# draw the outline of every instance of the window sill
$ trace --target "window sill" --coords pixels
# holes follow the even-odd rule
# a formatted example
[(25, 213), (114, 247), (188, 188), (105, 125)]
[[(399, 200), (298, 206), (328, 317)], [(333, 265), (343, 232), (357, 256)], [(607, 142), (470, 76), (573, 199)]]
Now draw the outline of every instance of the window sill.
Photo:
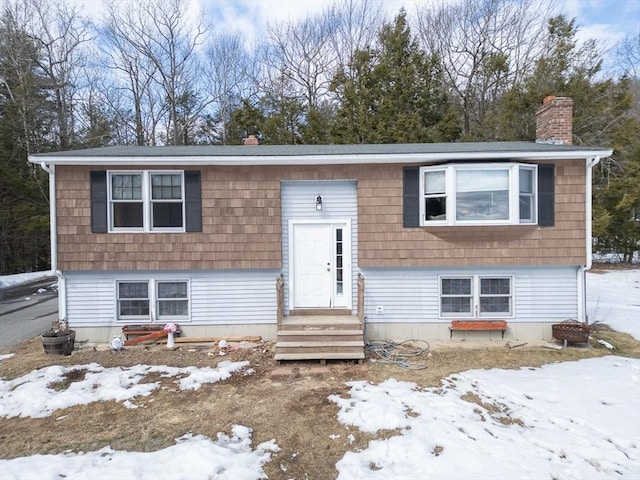
[(510, 240), (519, 238), (527, 235), (542, 228), (535, 224), (528, 224), (506, 225), (502, 224), (500, 225), (432, 225), (417, 227), (421, 230), (432, 235), (443, 239), (455, 241), (458, 238), (463, 238), (467, 240), (471, 237), (478, 240)]

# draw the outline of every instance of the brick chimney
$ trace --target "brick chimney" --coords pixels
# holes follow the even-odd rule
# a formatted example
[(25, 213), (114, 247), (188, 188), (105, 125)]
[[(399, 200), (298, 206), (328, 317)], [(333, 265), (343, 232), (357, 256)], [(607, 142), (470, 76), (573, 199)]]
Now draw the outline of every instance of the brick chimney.
[(250, 134), (243, 140), (243, 144), (246, 145), (259, 145), (259, 139), (255, 136), (257, 135)]
[(547, 143), (565, 145), (572, 145), (572, 128), (573, 100), (568, 97), (563, 97), (547, 96), (543, 101), (543, 105), (536, 111), (536, 143)]

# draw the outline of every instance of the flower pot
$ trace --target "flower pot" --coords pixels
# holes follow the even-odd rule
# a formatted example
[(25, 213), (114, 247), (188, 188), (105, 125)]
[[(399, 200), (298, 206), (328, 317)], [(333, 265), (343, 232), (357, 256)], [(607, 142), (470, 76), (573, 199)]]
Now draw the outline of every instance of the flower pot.
[(76, 334), (74, 330), (69, 330), (69, 334), (56, 334), (52, 332), (46, 332), (41, 335), (41, 339), (45, 353), (50, 354), (67, 355), (71, 355), (74, 348), (75, 336)]

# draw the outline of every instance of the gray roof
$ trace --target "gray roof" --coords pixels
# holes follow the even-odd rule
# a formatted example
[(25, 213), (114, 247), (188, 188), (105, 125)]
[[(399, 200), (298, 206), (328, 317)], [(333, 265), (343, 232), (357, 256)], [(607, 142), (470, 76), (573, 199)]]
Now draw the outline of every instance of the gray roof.
[(221, 146), (216, 145), (200, 146), (116, 146), (59, 152), (44, 153), (31, 155), (30, 161), (34, 163), (71, 164), (112, 164), (131, 163), (150, 164), (177, 163), (245, 165), (256, 164), (269, 165), (307, 164), (398, 163), (402, 162), (465, 159), (539, 159), (605, 157), (611, 155), (611, 149), (596, 147), (572, 146), (527, 142), (461, 142), (453, 143), (373, 144), (323, 145), (293, 145)]

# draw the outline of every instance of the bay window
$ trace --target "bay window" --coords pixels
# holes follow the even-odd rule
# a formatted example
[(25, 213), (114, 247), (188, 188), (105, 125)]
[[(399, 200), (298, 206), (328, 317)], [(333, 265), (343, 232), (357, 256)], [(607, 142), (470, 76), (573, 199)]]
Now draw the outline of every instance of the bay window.
[(448, 165), (420, 168), (420, 189), (422, 197), (420, 216), (422, 225), (479, 225), (536, 223), (537, 201), (536, 166), (515, 164), (486, 164), (480, 165), (452, 164)]

